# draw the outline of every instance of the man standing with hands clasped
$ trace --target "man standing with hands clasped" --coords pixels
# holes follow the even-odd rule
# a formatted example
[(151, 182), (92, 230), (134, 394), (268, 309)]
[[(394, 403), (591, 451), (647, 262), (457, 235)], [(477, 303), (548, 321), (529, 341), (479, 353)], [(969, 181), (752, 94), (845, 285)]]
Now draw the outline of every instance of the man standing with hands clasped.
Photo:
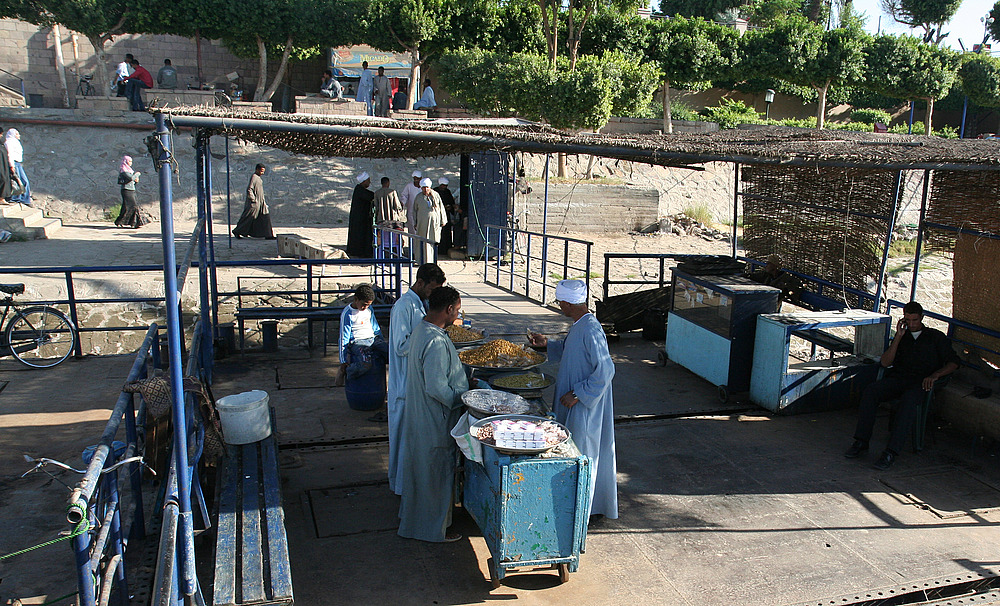
[(565, 339), (553, 340), (529, 331), (528, 340), (533, 346), (547, 346), (549, 358), (560, 363), (555, 386), (555, 395), (558, 399), (555, 405), (556, 419), (568, 428), (579, 450), (593, 461), (590, 488), (590, 515), (603, 515), (610, 519), (618, 519), (612, 378), (615, 372), (603, 329), (597, 319), (587, 309), (587, 285), (581, 280), (562, 280), (557, 284), (556, 299), (562, 313), (574, 321)]
[(857, 458), (868, 450), (879, 402), (900, 398), (887, 447), (873, 466), (884, 471), (892, 465), (901, 450), (927, 392), (932, 390), (936, 381), (954, 372), (958, 368), (959, 360), (946, 334), (923, 325), (923, 307), (912, 300), (903, 307), (903, 317), (897, 322), (895, 338), (880, 359), (881, 366), (888, 369), (883, 378), (867, 386), (862, 393), (854, 443), (843, 455), (847, 458)]

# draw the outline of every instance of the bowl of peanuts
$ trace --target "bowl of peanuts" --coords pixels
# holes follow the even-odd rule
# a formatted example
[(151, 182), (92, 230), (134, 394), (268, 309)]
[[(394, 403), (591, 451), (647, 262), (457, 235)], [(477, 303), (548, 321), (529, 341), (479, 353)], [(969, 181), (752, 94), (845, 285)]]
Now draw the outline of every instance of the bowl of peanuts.
[(496, 339), (479, 346), (462, 350), (458, 354), (461, 362), (471, 368), (497, 372), (532, 369), (546, 362), (546, 356), (542, 354), (502, 339)]

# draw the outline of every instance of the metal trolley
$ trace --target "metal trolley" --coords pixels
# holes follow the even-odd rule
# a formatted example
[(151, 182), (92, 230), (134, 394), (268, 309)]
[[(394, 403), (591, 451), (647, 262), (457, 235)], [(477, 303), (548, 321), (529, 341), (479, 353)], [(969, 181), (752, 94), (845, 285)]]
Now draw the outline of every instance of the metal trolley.
[(492, 556), (488, 564), (492, 586), (497, 589), (504, 577), (515, 569), (548, 567), (559, 571), (560, 582), (567, 582), (570, 573), (578, 570), (580, 553), (585, 550), (590, 494), (591, 460), (580, 452), (570, 438), (554, 452), (537, 455), (506, 455), (484, 445), (482, 464), (466, 459), (463, 504), (479, 526)]

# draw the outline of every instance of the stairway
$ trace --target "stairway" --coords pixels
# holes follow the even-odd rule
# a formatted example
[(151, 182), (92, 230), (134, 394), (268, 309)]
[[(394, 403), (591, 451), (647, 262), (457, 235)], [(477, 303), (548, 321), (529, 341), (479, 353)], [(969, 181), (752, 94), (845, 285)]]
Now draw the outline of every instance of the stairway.
[(63, 226), (60, 218), (45, 218), (41, 210), (16, 203), (11, 203), (7, 205), (0, 204), (0, 228), (10, 231), (17, 237), (28, 239), (48, 239)]

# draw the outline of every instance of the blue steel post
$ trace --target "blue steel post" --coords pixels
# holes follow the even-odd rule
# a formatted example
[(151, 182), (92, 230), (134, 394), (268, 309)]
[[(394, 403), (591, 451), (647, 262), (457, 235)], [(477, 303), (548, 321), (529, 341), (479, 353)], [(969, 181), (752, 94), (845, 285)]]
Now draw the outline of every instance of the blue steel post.
[[(737, 257), (737, 239), (738, 217), (738, 207), (740, 191), (740, 167), (739, 163), (734, 163), (735, 168), (734, 185), (733, 227), (732, 228), (732, 243), (731, 252), (734, 259)], [(661, 284), (663, 275), (662, 266), (662, 258), (661, 261)]]
[(876, 290), (872, 311), (876, 311), (880, 308), (879, 304), (883, 287), (892, 235), (897, 209), (902, 192), (902, 171), (897, 171), (895, 182), (895, 189), (892, 206), (891, 210), (888, 217), (888, 224)]
[[(218, 288), (217, 272), (214, 243), (212, 161), (211, 148), (211, 137), (206, 139), (206, 153), (205, 157), (206, 167), (206, 190), (207, 194), (206, 213), (206, 225), (208, 232), (208, 245), (210, 264), (210, 287), (212, 298), (212, 329), (209, 333), (209, 342), (214, 344), (214, 337), (219, 337), (218, 300), (217, 294)], [(209, 359), (214, 361), (214, 345), (210, 349), (212, 355)], [(215, 367), (210, 361), (209, 368)]]
[(162, 149), (158, 160), (163, 163), (159, 171), (161, 232), (169, 357), (169, 369), (172, 398), (173, 450), (178, 478), (178, 558), (180, 566), (180, 589), (185, 596), (193, 596), (196, 591), (196, 577), (193, 538), (193, 529), (190, 494), (190, 480), (187, 447), (187, 417), (185, 409), (182, 375), (181, 343), (182, 339), (176, 268), (177, 264), (175, 247), (171, 174), (173, 159), (169, 133), (163, 113), (156, 113), (156, 133), (159, 137)]
[[(70, 316), (74, 326), (79, 328), (79, 324), (72, 273), (71, 271), (65, 272), (67, 288), (67, 296), (70, 312)], [(82, 339), (78, 337), (76, 341), (74, 356), (78, 358), (82, 358)]]
[[(145, 526), (141, 479), (142, 469), (142, 464), (138, 461), (127, 466), (132, 496), (136, 503), (131, 534), (142, 539), (145, 535)], [(130, 394), (128, 405), (125, 411), (126, 440), (129, 445), (138, 445), (138, 435), (135, 416), (135, 394)], [(146, 365), (144, 363), (142, 374), (145, 374)]]
[(205, 362), (210, 351), (209, 345), (213, 336), (210, 320), (209, 275), (207, 243), (206, 239), (208, 194), (206, 187), (207, 181), (207, 137), (200, 134), (197, 139), (196, 167), (197, 173), (197, 214), (200, 226), (198, 236), (199, 310), (200, 315), (202, 344), (200, 350), (201, 358), (200, 365), (203, 370), (205, 379), (209, 380), (211, 369)]
[(909, 121), (908, 130), (908, 134), (912, 134), (912, 129), (914, 120), (914, 116), (915, 102), (911, 100), (910, 103)]
[(119, 556), (120, 562), (114, 575), (117, 581), (117, 597), (119, 606), (128, 606), (129, 594), (125, 568), (125, 549), (126, 539), (122, 536), (120, 515), (121, 511), (117, 471), (107, 475), (107, 484), (109, 492), (109, 501), (114, 504), (110, 534), (115, 554)]
[(226, 190), (227, 212), (227, 227), (228, 245), (231, 250), (232, 247), (232, 232), (231, 209), (231, 192), (230, 169), (229, 140), (227, 135), (225, 138), (226, 156)]
[(959, 138), (963, 140), (965, 129), (966, 122), (968, 103), (968, 98), (967, 94), (964, 98)]
[[(73, 547), (75, 555), (77, 568), (77, 578), (79, 601), (80, 606), (95, 606), (95, 593), (94, 578), (91, 572), (90, 563), (90, 539), (91, 531), (89, 530), (73, 538)], [(80, 524), (86, 524), (90, 517), (88, 514)]]
[(917, 240), (916, 245), (910, 294), (910, 300), (915, 302), (918, 277), (923, 235), (925, 227), (926, 210), (929, 187), (929, 182), (931, 174), (929, 170), (925, 170), (918, 226)]

